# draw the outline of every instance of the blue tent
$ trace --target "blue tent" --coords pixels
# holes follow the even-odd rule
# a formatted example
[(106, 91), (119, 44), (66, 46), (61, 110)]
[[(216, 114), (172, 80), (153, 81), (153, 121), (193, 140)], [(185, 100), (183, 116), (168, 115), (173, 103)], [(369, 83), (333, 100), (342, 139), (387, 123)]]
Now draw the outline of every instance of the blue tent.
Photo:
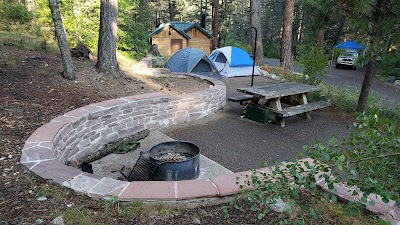
[(336, 48), (344, 49), (357, 50), (364, 50), (365, 48), (365, 47), (361, 45), (354, 41), (350, 40), (345, 42), (344, 42), (340, 44), (336, 45)]
[[(247, 52), (239, 48), (231, 46), (226, 46), (228, 47), (224, 47), (216, 49), (210, 54), (210, 58), (213, 62), (221, 75), (226, 77), (245, 76), (251, 76), (253, 72), (253, 61)], [(261, 75), (257, 67), (254, 67), (254, 75)]]
[(173, 72), (193, 73), (195, 74), (212, 77), (218, 79), (222, 78), (213, 63), (204, 52), (196, 48), (185, 48), (180, 50), (173, 54), (164, 67), (169, 69)]

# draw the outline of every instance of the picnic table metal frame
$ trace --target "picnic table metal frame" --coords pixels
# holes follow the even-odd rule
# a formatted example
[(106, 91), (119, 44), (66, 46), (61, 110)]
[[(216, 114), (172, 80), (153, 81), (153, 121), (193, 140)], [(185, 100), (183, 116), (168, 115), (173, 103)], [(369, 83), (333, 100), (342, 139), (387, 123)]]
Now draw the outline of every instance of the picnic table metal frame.
[[(274, 115), (277, 125), (285, 126), (285, 117), (289, 116), (281, 116), (280, 112), (284, 112), (285, 109), (290, 109), (290, 106), (304, 105), (308, 103), (306, 94), (311, 91), (315, 91), (320, 89), (320, 87), (306, 84), (290, 82), (285, 82), (283, 83), (274, 83), (266, 85), (252, 87), (238, 88), (237, 91), (253, 96), (251, 102), (261, 107), (267, 108), (270, 110), (270, 114)], [(308, 110), (300, 114), (307, 119), (312, 119)], [(283, 103), (289, 106), (289, 108), (283, 108)]]

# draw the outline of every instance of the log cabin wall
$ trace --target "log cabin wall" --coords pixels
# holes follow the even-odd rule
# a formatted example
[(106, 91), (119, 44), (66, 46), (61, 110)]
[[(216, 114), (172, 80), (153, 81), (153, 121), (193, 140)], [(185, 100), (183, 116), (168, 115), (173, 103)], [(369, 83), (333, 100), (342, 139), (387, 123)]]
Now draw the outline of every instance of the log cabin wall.
[(181, 39), (182, 41), (182, 48), (184, 48), (188, 47), (188, 42), (187, 38), (186, 38), (174, 29), (168, 26), (169, 27), (166, 27), (160, 32), (152, 37), (152, 44), (156, 44), (158, 45), (158, 49), (161, 55), (166, 55), (170, 56), (180, 49), (172, 50), (171, 41), (173, 39)]
[(179, 32), (172, 27), (168, 25), (160, 31), (152, 36), (151, 39), (152, 44), (158, 44), (158, 49), (161, 55), (165, 55), (170, 56), (180, 49), (189, 47), (193, 47), (199, 49), (208, 55), (210, 54), (211, 40), (204, 32), (194, 25), (189, 31), (185, 32), (183, 30), (179, 30)]
[(211, 39), (197, 28), (198, 27), (193, 27), (193, 28), (186, 32), (191, 38), (189, 41), (188, 46), (188, 47), (192, 47), (200, 49), (202, 51), (208, 55), (210, 54)]

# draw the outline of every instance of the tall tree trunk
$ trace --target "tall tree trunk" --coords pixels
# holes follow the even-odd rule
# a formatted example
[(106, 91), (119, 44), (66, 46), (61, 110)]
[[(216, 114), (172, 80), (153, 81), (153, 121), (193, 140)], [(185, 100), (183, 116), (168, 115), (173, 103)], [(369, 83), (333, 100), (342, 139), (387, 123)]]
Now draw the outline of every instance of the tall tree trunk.
[(260, 66), (264, 65), (264, 55), (263, 51), (262, 34), (261, 26), (260, 13), (260, 0), (250, 0), (250, 25), (256, 28), (257, 30), (257, 40), (256, 45), (255, 47), (254, 45), (255, 33), (252, 32), (251, 39), (251, 43), (254, 53), (254, 48), (256, 47), (256, 55), (254, 56), (255, 60), (255, 63)]
[(292, 45), (292, 28), (294, 13), (294, 0), (285, 0), (284, 11), (284, 15), (282, 31), (281, 48), (281, 55), (280, 59), (281, 65), (285, 70), (291, 70), (293, 69), (292, 60), (292, 53), (291, 49)]
[[(357, 109), (358, 112), (362, 112), (365, 111), (370, 90), (371, 83), (372, 79), (375, 74), (376, 65), (375, 64), (376, 57), (375, 52), (376, 54), (375, 38), (370, 38), (369, 48), (367, 52), (368, 58), (367, 70), (366, 71), (361, 89), (360, 95), (358, 100)], [(379, 21), (381, 20), (384, 13), (385, 8), (386, 0), (377, 0), (372, 15), (372, 20), (370, 20), (371, 33), (375, 34), (376, 32)]]
[(57, 0), (49, 0), (49, 7), (51, 11), (53, 23), (54, 23), (56, 37), (57, 37), (59, 47), (61, 54), (63, 66), (63, 77), (64, 77), (71, 80), (75, 79), (75, 69), (71, 55), (69, 46), (65, 36), (63, 25), (59, 8)]
[(323, 29), (320, 29), (317, 34), (316, 39), (316, 46), (317, 50), (321, 50), (323, 49), (324, 39), (324, 34)]
[(219, 40), (218, 36), (219, 24), (218, 25), (219, 17), (219, 0), (213, 0), (213, 49), (217, 49), (218, 47), (218, 40)]
[(116, 57), (116, 48), (117, 26), (117, 18), (118, 0), (101, 0), (100, 11), (100, 24), (98, 46), (98, 58), (96, 68), (98, 72), (104, 72), (110, 74), (116, 77), (121, 75), (119, 71), (118, 63)]
[(358, 112), (364, 112), (367, 105), (370, 88), (373, 75), (374, 77), (375, 71), (375, 63), (374, 59), (370, 59), (368, 62), (366, 71), (363, 82), (359, 98), (358, 100), (357, 109)]

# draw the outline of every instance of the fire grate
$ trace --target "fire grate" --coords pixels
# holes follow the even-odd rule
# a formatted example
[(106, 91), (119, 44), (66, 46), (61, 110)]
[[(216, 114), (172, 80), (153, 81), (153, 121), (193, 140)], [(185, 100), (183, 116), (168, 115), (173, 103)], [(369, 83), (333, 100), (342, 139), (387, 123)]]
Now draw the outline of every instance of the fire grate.
[(137, 161), (128, 176), (122, 172), (125, 167), (122, 168), (120, 172), (129, 182), (134, 181), (151, 181), (152, 179), (152, 175), (157, 166), (157, 163), (152, 162), (150, 159), (149, 155), (145, 152), (141, 152), (139, 157)]

